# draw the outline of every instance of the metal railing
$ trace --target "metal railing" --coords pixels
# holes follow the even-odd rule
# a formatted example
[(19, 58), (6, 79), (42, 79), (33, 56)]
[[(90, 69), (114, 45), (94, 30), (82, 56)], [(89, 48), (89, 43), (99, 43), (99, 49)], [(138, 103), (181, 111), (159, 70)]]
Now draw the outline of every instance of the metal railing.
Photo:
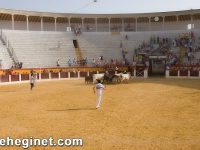
[(18, 59), (13, 48), (11, 44), (7, 38), (7, 36), (2, 32), (4, 31), (0, 30), (0, 36), (3, 42), (6, 46), (8, 51), (10, 54), (11, 58), (15, 64), (20, 62), (18, 60)]

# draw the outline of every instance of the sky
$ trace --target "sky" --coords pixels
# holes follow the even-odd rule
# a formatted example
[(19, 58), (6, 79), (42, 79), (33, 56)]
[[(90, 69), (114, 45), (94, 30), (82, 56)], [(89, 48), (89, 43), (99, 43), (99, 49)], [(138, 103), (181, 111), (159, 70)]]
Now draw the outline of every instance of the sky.
[(8, 9), (23, 10), (32, 11), (43, 12), (66, 13), (89, 14), (117, 14), (140, 13), (148, 13), (161, 12), (176, 11), (185, 10), (196, 9), (200, 9), (200, 0), (145, 0), (97, 0), (97, 2), (94, 2), (94, 0), (0, 0), (0, 8)]

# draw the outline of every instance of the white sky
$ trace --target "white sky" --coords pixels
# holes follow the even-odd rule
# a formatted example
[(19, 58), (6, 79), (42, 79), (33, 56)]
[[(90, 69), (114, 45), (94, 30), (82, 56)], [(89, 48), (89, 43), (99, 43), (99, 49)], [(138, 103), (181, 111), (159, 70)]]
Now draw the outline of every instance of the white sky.
[[(0, 0), (0, 8), (10, 9), (21, 10), (35, 11), (42, 12), (49, 12), (68, 13), (72, 13), (77, 12), (75, 13), (90, 14), (116, 14), (137, 13), (144, 13), (157, 12), (176, 11), (183, 10), (196, 9), (200, 9), (200, 0), (97, 0), (97, 2), (96, 3), (91, 0)], [(92, 3), (91, 4), (84, 8), (82, 8), (88, 4), (90, 3)], [(82, 10), (78, 11), (76, 11), (80, 9)]]

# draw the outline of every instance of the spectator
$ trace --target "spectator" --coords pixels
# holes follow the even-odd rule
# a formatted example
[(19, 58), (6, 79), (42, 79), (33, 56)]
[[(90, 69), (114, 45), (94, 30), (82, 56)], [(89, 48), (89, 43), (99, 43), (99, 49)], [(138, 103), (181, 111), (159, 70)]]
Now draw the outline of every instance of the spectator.
[(94, 58), (92, 61), (92, 66), (96, 66), (96, 63)]
[(60, 49), (60, 42), (58, 40), (58, 45), (57, 49)]
[(60, 61), (58, 59), (57, 64), (58, 68), (60, 65)]
[(68, 62), (68, 66), (71, 67), (71, 60), (69, 58)]
[(86, 56), (85, 61), (86, 66), (87, 66), (88, 60)]
[(19, 64), (19, 68), (21, 69), (23, 64), (21, 61)]
[(188, 52), (188, 61), (192, 60), (191, 59), (191, 54), (192, 53)]
[(76, 59), (74, 57), (73, 64), (74, 68), (76, 65)]
[(90, 29), (88, 25), (87, 25), (86, 29), (89, 30)]
[(125, 39), (126, 40), (128, 40), (128, 36), (126, 34)]

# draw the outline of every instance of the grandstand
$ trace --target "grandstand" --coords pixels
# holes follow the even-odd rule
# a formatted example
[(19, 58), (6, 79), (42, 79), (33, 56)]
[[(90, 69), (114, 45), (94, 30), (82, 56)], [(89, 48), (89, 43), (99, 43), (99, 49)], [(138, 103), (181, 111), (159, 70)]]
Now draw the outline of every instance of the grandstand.
[[(123, 32), (118, 35), (113, 35), (109, 33), (97, 32), (88, 33), (87, 31), (80, 36), (76, 36), (72, 31), (71, 33), (61, 32), (35, 31), (3, 30), (8, 40), (12, 46), (14, 50), (19, 62), (23, 62), (23, 67), (25, 68), (56, 67), (56, 62), (59, 58), (62, 67), (66, 67), (69, 59), (73, 60), (74, 58), (78, 59), (75, 52), (75, 47), (72, 40), (77, 40), (83, 58), (87, 57), (90, 63), (94, 59), (95, 59), (102, 54), (104, 56), (104, 60), (109, 61), (112, 59), (118, 59), (121, 63), (123, 59), (122, 54), (122, 49), (127, 49), (126, 59), (132, 64), (133, 60), (134, 49), (143, 43), (150, 43), (150, 38), (153, 36), (163, 38), (167, 37), (172, 39), (181, 37), (181, 33), (189, 32), (187, 30), (169, 31), (140, 32), (130, 33)], [(7, 68), (11, 67), (12, 65), (9, 57), (3, 60), (4, 63)], [(4, 55), (9, 56), (5, 46), (1, 42), (2, 51), (4, 51)], [(172, 46), (173, 53), (175, 54), (179, 51)], [(198, 38), (199, 34), (195, 34), (196, 38)], [(126, 34), (128, 36), (128, 40), (125, 39)], [(158, 44), (154, 44), (154, 47), (158, 47)], [(58, 41), (60, 44), (60, 49), (58, 46)], [(120, 42), (122, 43), (122, 47), (120, 47)], [(144, 50), (139, 52), (144, 53)], [(199, 30), (193, 30), (197, 32)], [(10, 60), (8, 61), (4, 61), (5, 60)]]

